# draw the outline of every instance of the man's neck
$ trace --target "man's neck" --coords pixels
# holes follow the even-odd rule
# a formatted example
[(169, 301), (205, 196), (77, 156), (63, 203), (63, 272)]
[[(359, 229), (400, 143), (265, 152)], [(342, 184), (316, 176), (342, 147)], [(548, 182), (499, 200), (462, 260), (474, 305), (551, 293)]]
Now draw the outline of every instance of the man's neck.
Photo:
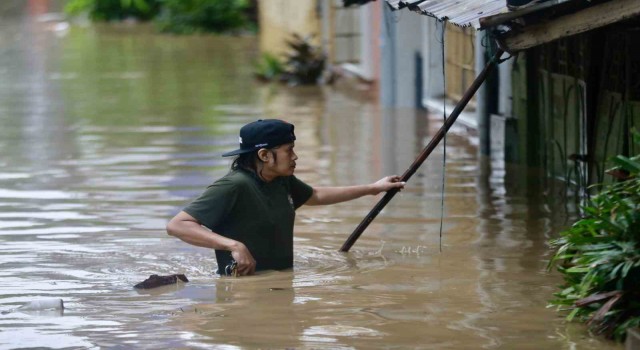
[(258, 174), (257, 174), (260, 179), (266, 183), (269, 183), (273, 181), (277, 176), (276, 176), (272, 174), (267, 170), (264, 169), (264, 167), (262, 167), (258, 169)]

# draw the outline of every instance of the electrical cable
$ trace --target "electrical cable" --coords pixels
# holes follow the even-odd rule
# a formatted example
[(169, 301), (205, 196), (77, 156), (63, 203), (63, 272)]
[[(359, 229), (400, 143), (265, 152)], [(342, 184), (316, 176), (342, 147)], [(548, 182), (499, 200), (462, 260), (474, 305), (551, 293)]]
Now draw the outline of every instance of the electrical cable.
[[(446, 175), (446, 151), (447, 137), (446, 132), (443, 138), (443, 149), (442, 172), (441, 202), (440, 224), (439, 231), (439, 251), (442, 252), (442, 236), (443, 228), (444, 210), (444, 206)], [(442, 21), (441, 42), (441, 51), (443, 82), (443, 123), (446, 122), (447, 117), (446, 108), (446, 75), (445, 52), (445, 39), (446, 21)]]

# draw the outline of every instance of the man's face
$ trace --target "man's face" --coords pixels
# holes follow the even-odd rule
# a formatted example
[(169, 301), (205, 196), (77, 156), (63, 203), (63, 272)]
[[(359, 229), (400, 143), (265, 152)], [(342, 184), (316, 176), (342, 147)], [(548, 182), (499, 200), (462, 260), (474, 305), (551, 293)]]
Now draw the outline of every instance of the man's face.
[(270, 175), (275, 177), (282, 176), (288, 176), (293, 175), (296, 165), (296, 161), (298, 158), (294, 150), (295, 144), (294, 142), (285, 144), (269, 150), (270, 154), (269, 161), (265, 165), (265, 170), (269, 171)]

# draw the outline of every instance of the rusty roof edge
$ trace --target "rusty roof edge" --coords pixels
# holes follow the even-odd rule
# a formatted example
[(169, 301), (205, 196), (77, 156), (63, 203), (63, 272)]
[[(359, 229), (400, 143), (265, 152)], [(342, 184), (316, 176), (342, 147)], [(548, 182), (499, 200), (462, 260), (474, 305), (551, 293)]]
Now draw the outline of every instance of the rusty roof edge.
[(434, 18), (439, 21), (449, 21), (449, 23), (453, 24), (459, 27), (465, 28), (466, 27), (472, 27), (473, 25), (469, 22), (457, 22), (450, 21), (449, 20), (450, 18), (446, 16), (439, 17), (439, 16), (434, 13), (426, 11), (423, 11), (419, 9), (409, 9), (415, 12), (416, 12), (426, 16)]

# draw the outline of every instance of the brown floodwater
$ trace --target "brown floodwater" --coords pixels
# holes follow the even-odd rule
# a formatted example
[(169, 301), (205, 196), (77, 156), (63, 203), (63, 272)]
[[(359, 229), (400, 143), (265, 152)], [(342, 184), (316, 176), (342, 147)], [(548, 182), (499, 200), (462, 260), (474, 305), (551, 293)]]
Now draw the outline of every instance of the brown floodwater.
[[(42, 347), (59, 348), (242, 348), (621, 349), (618, 345), (590, 336), (581, 325), (569, 324), (547, 304), (562, 279), (545, 269), (550, 253), (546, 242), (573, 216), (573, 204), (549, 204), (553, 193), (545, 193), (525, 168), (507, 172), (500, 162), (479, 159), (475, 134), (457, 125), (447, 139), (443, 206), (443, 147), (439, 147), (398, 196), (390, 203), (347, 254), (337, 250), (378, 199), (370, 197), (332, 206), (300, 208), (296, 217), (294, 271), (265, 272), (237, 279), (217, 277), (213, 251), (188, 245), (165, 234), (164, 224), (212, 181), (224, 175), (230, 163), (218, 155), (236, 146), (238, 127), (253, 119), (280, 117), (296, 124), (299, 178), (313, 185), (344, 185), (372, 182), (387, 174), (402, 173), (439, 127), (442, 116), (413, 110), (385, 110), (369, 99), (362, 86), (295, 88), (277, 85), (259, 85), (252, 78), (252, 61), (258, 54), (256, 37), (178, 36), (155, 34), (152, 27), (133, 24), (102, 25), (70, 24), (51, 14), (46, 1), (3, 1), (0, 7), (0, 272), (0, 348)], [(131, 287), (152, 274), (185, 273), (191, 282), (141, 292)], [(45, 298), (63, 298), (65, 312), (20, 312), (14, 309), (27, 302)]]

